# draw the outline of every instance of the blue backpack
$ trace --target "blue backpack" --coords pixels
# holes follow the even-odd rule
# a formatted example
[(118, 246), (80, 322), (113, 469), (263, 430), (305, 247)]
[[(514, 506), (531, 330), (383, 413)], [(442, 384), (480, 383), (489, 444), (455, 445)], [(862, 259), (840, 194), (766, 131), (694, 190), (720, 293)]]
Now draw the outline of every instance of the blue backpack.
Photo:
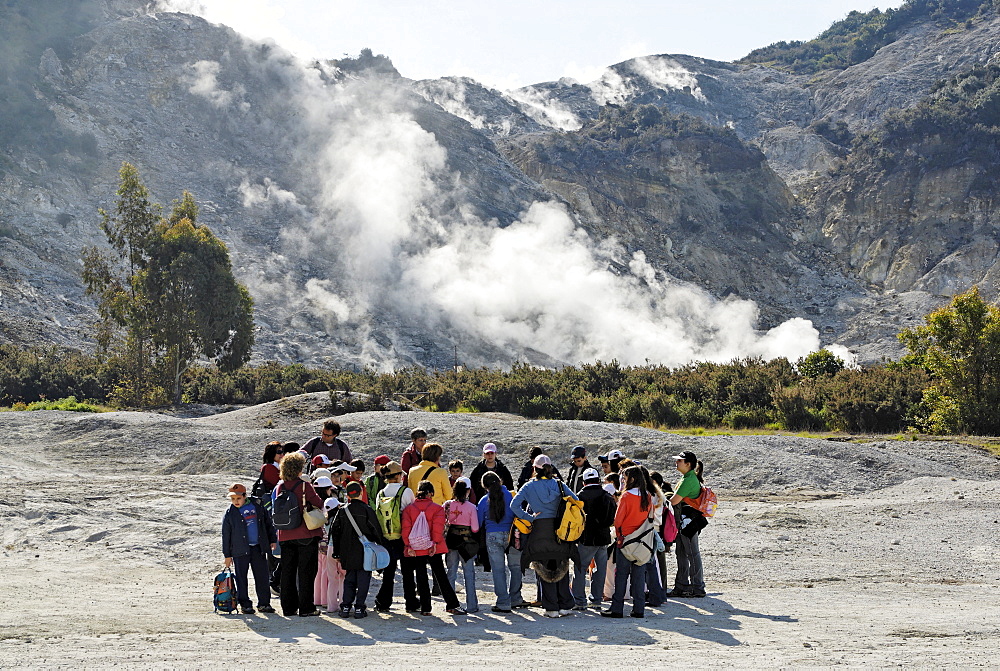
[(230, 569), (226, 568), (214, 578), (214, 611), (217, 613), (221, 611), (227, 613), (231, 613), (238, 608), (238, 602), (235, 577)]

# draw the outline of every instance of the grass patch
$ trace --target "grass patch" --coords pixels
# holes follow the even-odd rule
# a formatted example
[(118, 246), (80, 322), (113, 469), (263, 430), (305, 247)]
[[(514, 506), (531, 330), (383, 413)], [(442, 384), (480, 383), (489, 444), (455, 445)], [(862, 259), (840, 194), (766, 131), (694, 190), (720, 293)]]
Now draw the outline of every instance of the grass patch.
[(56, 400), (42, 400), (29, 403), (18, 402), (9, 407), (0, 408), (0, 411), (21, 411), (54, 410), (77, 412), (109, 412), (114, 409), (101, 405), (94, 402), (80, 401), (71, 396)]

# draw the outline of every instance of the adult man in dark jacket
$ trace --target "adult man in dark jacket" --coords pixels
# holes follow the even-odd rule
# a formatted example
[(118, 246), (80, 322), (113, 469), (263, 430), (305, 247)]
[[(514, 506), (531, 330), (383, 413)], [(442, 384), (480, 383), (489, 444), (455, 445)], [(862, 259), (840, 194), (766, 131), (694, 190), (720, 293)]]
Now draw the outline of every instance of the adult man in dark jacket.
[[(364, 570), (364, 548), (359, 537), (358, 531), (373, 542), (385, 544), (375, 511), (361, 500), (363, 485), (356, 481), (350, 481), (345, 488), (349, 500), (346, 507), (332, 524), (329, 541), (333, 546), (335, 556), (339, 557), (341, 565), (345, 572), (343, 598), (340, 608), (340, 616), (349, 617), (353, 605), (355, 618), (367, 617), (366, 601), (371, 581), (371, 571)], [(359, 527), (357, 531), (347, 518), (348, 513)]]
[(590, 606), (601, 607), (608, 559), (607, 548), (611, 542), (611, 527), (614, 522), (616, 507), (614, 499), (601, 485), (601, 477), (595, 469), (591, 468), (582, 473), (584, 486), (579, 493), (580, 500), (584, 502), (584, 511), (586, 515), (585, 527), (578, 542), (579, 560), (574, 566), (574, 578), (572, 584), (572, 590), (575, 603), (574, 608), (580, 610), (586, 609), (586, 577), (591, 561), (595, 561), (595, 569), (591, 577), (591, 587)]
[(308, 455), (309, 460), (321, 454), (326, 456), (332, 461), (339, 460), (349, 463), (353, 460), (353, 456), (345, 441), (339, 438), (342, 429), (336, 420), (327, 420), (324, 424), (321, 435), (310, 439), (302, 448)]
[(475, 504), (485, 495), (486, 491), (482, 484), (482, 477), (487, 472), (495, 472), (501, 479), (502, 485), (509, 490), (513, 490), (513, 480), (510, 471), (497, 457), (497, 446), (493, 443), (487, 443), (482, 448), (483, 458), (472, 471), (470, 478), (475, 498), (473, 502)]
[(586, 456), (586, 448), (581, 445), (573, 447), (571, 454), (571, 464), (565, 482), (573, 492), (579, 494), (584, 486), (583, 473), (587, 470), (592, 468)]

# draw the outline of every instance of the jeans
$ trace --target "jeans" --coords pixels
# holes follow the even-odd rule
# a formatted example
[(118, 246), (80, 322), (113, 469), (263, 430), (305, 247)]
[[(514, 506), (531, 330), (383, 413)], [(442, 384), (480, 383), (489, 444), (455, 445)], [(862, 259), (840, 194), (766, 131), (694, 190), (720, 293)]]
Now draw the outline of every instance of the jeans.
[(486, 537), (486, 546), (492, 571), (494, 591), (497, 598), (496, 607), (503, 610), (510, 610), (512, 606), (512, 600), (508, 585), (513, 583), (513, 572), (517, 572), (519, 582), (520, 567), (508, 565), (508, 558), (505, 552), (508, 534), (504, 532), (487, 532)]
[(661, 605), (666, 598), (662, 583), (657, 555), (659, 553), (655, 553), (650, 562), (646, 564), (646, 574), (645, 579), (648, 597), (649, 605), (657, 606)]
[(645, 580), (647, 565), (637, 565), (631, 562), (622, 555), (620, 550), (616, 548), (615, 553), (615, 564), (616, 568), (615, 583), (615, 588), (611, 603), (610, 610), (615, 613), (623, 613), (626, 587), (631, 582), (632, 614), (644, 615), (645, 599)]
[(318, 538), (314, 537), (309, 539), (291, 540), (282, 542), (280, 603), (284, 616), (290, 616), (300, 613), (308, 613), (315, 610), (314, 597), (314, 583), (318, 567)]
[(678, 590), (694, 590), (704, 592), (705, 586), (703, 568), (699, 545), (700, 531), (690, 538), (682, 533), (677, 536), (675, 548), (678, 568), (675, 579), (674, 588)]
[(466, 609), (469, 613), (478, 611), (478, 600), (475, 583), (475, 556), (465, 562), (457, 550), (450, 550), (447, 554), (447, 575), (449, 583), (454, 589), (457, 577), (458, 567), (461, 563), (463, 567), (465, 593), (466, 597)]
[(509, 588), (509, 596), (511, 601), (512, 607), (519, 605), (525, 601), (522, 594), (523, 575), (521, 565), (521, 551), (511, 547), (507, 553), (507, 564), (509, 568), (510, 579)]
[(248, 571), (252, 570), (257, 598), (257, 607), (265, 607), (270, 605), (270, 596), (268, 566), (265, 552), (258, 546), (251, 546), (249, 554), (233, 557), (236, 578), (237, 596), (241, 607), (248, 608), (253, 606), (248, 589)]
[[(428, 583), (427, 566), (429, 565), (440, 587), (447, 608), (452, 609), (461, 606), (448, 580), (443, 561), (443, 555), (425, 555), (413, 557), (402, 557), (402, 569), (404, 573), (408, 572), (413, 576), (417, 592), (419, 596), (419, 607), (422, 612), (431, 612), (431, 600), (430, 587)], [(404, 589), (406, 584), (404, 579)], [(407, 601), (411, 598), (407, 596)]]
[(356, 610), (364, 610), (366, 607), (366, 601), (370, 587), (371, 577), (371, 572), (362, 570), (347, 570), (344, 580), (344, 587), (343, 598), (341, 604), (341, 609), (348, 608), (353, 605)]
[(586, 606), (586, 582), (588, 569), (591, 561), (595, 561), (596, 567), (591, 577), (590, 604), (601, 605), (603, 598), (603, 591), (606, 578), (607, 562), (607, 545), (591, 546), (579, 545), (578, 549), (580, 557), (579, 563), (574, 565), (574, 577), (572, 583), (572, 588), (575, 604), (579, 606)]

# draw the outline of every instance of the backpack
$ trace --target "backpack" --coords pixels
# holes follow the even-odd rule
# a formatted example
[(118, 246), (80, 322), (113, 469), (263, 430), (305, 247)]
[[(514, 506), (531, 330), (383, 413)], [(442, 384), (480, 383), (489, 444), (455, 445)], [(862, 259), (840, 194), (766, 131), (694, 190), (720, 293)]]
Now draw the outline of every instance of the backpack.
[(412, 526), (407, 540), (410, 548), (416, 551), (421, 551), (428, 550), (434, 547), (434, 543), (430, 533), (430, 527), (424, 511), (421, 511)]
[(375, 508), (384, 538), (388, 540), (394, 540), (402, 538), (401, 511), (401, 499), (406, 490), (406, 486), (401, 486), (394, 496), (386, 496), (380, 491), (375, 499)]
[(701, 512), (704, 517), (709, 518), (714, 516), (718, 507), (718, 500), (716, 495), (709, 486), (703, 486), (697, 499), (683, 498), (683, 502)]
[(230, 569), (226, 568), (214, 578), (214, 612), (220, 612), (231, 613), (237, 609), (238, 605), (237, 593), (235, 579), (234, 575)]
[(273, 501), (271, 516), (273, 525), (277, 530), (292, 530), (298, 528), (303, 522), (303, 514), (298, 498), (294, 492), (303, 482), (299, 479), (291, 489), (282, 488)]
[(669, 543), (674, 542), (678, 534), (677, 521), (670, 506), (665, 506), (663, 513), (662, 538), (664, 542)]
[(251, 489), (249, 498), (256, 503), (269, 512), (271, 511), (271, 492), (273, 488), (266, 483), (263, 478), (263, 472), (262, 470)]
[[(584, 502), (574, 498), (569, 494), (561, 497), (559, 516), (559, 524), (556, 530), (556, 536), (561, 540), (567, 542), (574, 542), (578, 540), (583, 532), (586, 520), (584, 509)], [(565, 485), (559, 482), (560, 493), (564, 492)]]
[(642, 566), (648, 563), (656, 550), (657, 544), (652, 516), (649, 516), (636, 530), (625, 536), (619, 549), (622, 556), (634, 564)]

